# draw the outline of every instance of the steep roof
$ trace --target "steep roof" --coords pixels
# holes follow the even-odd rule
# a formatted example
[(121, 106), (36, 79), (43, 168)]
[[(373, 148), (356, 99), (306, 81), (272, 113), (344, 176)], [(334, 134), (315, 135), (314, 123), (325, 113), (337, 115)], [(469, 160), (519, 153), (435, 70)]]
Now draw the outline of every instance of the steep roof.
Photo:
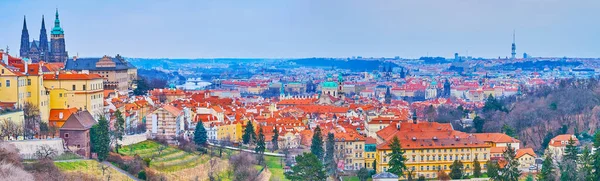
[(181, 112), (182, 110), (178, 108), (171, 105), (164, 105), (162, 108), (170, 113), (175, 116), (178, 116)]
[(483, 141), (497, 143), (520, 143), (520, 141), (503, 133), (474, 133), (473, 135), (477, 137), (479, 139)]
[[(130, 63), (126, 62), (123, 58), (119, 57), (105, 57), (101, 58), (84, 58), (68, 59), (66, 63), (65, 64), (65, 69), (68, 70), (124, 70), (132, 68), (135, 68)], [(108, 58), (110, 60), (115, 63), (115, 67), (96, 67), (96, 63), (102, 59), (104, 58)]]
[(97, 122), (93, 117), (88, 111), (79, 111), (79, 112), (71, 114), (71, 115), (60, 129), (61, 130), (87, 130), (97, 123)]

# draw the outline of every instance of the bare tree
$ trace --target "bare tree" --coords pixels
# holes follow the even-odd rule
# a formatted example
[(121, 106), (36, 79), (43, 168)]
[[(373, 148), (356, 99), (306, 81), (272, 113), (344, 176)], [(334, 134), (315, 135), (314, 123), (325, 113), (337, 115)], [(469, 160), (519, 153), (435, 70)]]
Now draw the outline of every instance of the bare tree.
[(248, 153), (244, 152), (243, 152), (239, 154), (231, 157), (229, 161), (230, 163), (230, 168), (234, 175), (233, 181), (254, 181), (256, 180), (258, 175), (258, 171), (255, 169), (253, 165), (255, 161), (255, 157)]
[(210, 181), (217, 181), (222, 179), (219, 177), (217, 168), (218, 164), (218, 159), (216, 158), (211, 158), (209, 162), (209, 167), (208, 176)]
[(35, 105), (28, 102), (27, 102), (23, 105), (24, 119), (24, 128), (25, 138), (30, 139), (39, 134), (40, 129), (39, 128), (40, 123), (41, 121), (40, 112), (39, 108)]
[(23, 127), (12, 121), (5, 119), (1, 120), (0, 121), (0, 137), (5, 138), (9, 140), (18, 139), (16, 138), (20, 135), (23, 135)]
[(36, 151), (35, 155), (37, 159), (53, 159), (56, 155), (57, 157), (57, 150), (56, 150), (52, 148), (48, 145), (47, 145), (38, 146), (38, 147)]

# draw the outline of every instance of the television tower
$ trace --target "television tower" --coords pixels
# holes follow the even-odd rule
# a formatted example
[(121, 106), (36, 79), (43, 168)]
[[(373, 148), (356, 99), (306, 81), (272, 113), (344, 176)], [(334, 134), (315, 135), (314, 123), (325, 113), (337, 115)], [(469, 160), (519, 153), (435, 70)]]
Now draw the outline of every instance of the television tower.
[(515, 36), (515, 32), (513, 29), (513, 41), (511, 49), (512, 50), (511, 54), (511, 58), (513, 61), (516, 57), (516, 51)]

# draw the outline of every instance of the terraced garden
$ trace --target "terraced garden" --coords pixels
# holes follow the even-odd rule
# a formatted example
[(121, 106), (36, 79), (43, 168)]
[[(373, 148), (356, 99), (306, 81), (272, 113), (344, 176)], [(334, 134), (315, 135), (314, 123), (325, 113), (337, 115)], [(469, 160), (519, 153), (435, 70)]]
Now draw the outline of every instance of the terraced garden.
[(201, 156), (195, 153), (190, 153), (177, 149), (179, 148), (171, 147), (163, 148), (164, 150), (160, 151), (161, 144), (152, 141), (145, 141), (132, 145), (126, 146), (120, 149), (120, 153), (127, 156), (131, 156), (138, 155), (143, 158), (154, 158), (150, 163), (150, 168), (156, 169), (157, 171), (164, 172), (175, 172), (183, 169), (195, 167), (208, 161), (208, 156)]
[(102, 164), (96, 161), (92, 160), (78, 160), (80, 161), (57, 162), (53, 162), (60, 170), (66, 174), (75, 176), (81, 173), (95, 178), (99, 180), (107, 180), (110, 176), (110, 180), (132, 180), (127, 176), (110, 167), (107, 167), (103, 175), (102, 171)]

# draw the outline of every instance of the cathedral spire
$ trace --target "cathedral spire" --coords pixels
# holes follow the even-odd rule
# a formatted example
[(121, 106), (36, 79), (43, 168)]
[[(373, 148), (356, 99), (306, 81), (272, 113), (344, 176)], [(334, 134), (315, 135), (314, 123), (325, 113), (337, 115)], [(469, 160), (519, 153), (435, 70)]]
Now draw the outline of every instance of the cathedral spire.
[(20, 56), (23, 57), (28, 57), (29, 50), (30, 46), (29, 37), (28, 31), (26, 23), (26, 17), (24, 16), (23, 26), (21, 38), (20, 51)]
[(39, 46), (41, 54), (40, 59), (47, 61), (47, 57), (46, 57), (49, 53), (48, 54), (49, 50), (48, 45), (49, 45), (46, 31), (45, 24), (44, 16), (42, 14), (42, 22), (40, 31)]
[(60, 35), (64, 34), (64, 32), (62, 28), (60, 26), (60, 22), (59, 18), (58, 9), (56, 9), (55, 20), (54, 24), (54, 28), (52, 30), (52, 35)]

